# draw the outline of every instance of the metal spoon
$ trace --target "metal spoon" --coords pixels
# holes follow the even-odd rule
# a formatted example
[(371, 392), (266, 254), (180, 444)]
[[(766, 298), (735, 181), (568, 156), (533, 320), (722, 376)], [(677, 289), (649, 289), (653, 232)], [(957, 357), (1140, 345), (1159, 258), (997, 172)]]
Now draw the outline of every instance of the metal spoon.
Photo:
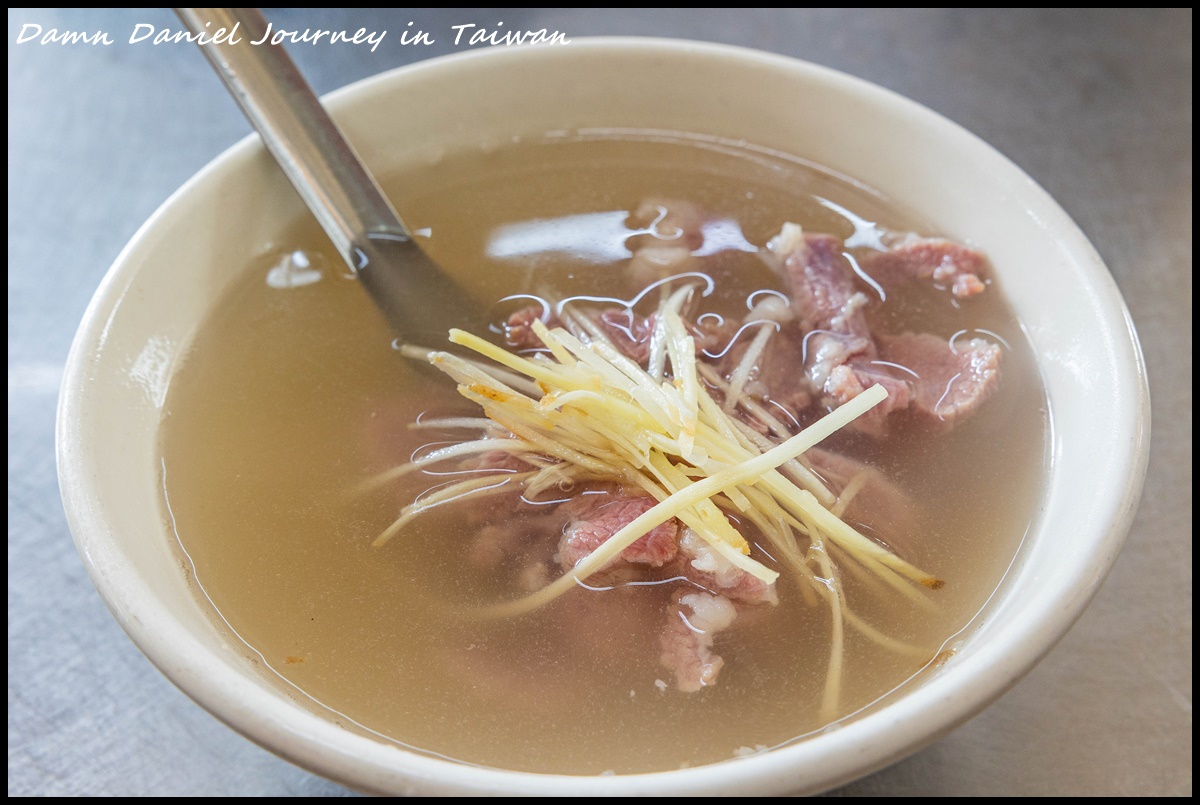
[[(418, 246), (379, 186), (330, 117), (283, 47), (266, 42), (252, 46), (266, 34), (267, 22), (258, 9), (176, 8), (176, 13), (193, 34), (206, 34), (197, 42), (281, 168), (393, 329), (407, 342), (441, 343), (449, 327), (476, 325), (486, 320), (473, 297), (464, 291)], [(237, 33), (238, 43), (229, 43), (230, 36), (215, 37), (221, 29)]]

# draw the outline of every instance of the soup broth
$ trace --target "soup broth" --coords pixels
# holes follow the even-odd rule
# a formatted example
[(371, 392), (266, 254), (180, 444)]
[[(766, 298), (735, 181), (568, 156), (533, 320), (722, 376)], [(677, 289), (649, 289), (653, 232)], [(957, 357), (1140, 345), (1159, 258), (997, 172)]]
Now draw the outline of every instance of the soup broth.
[[(599, 592), (578, 589), (521, 618), (478, 618), (462, 612), (523, 595), (560, 572), (536, 579), (520, 550), (481, 563), (478, 535), (489, 523), (527, 517), (528, 528), (557, 544), (563, 525), (551, 505), (515, 505), (499, 495), (467, 506), (444, 505), (414, 520), (382, 547), (371, 544), (420, 493), (462, 478), (455, 464), (428, 466), (378, 490), (363, 491), (364, 479), (465, 436), (459, 431), (409, 428), (419, 418), (480, 415), (448, 379), (400, 354), (392, 334), (313, 223), (299, 221), (277, 251), (259, 256), (225, 295), (170, 381), (161, 435), (165, 501), (202, 595), (257, 662), (290, 694), (349, 728), (460, 762), (535, 772), (583, 774), (661, 771), (721, 761), (798, 739), (828, 725), (822, 709), (834, 627), (829, 607), (809, 601), (785, 567), (777, 584), (779, 605), (744, 613), (714, 644), (725, 663), (717, 682), (691, 694), (679, 690), (659, 658), (665, 588), (650, 584)], [(398, 209), (434, 258), (492, 310), (495, 341), (506, 318), (533, 297), (633, 299), (647, 284), (628, 270), (634, 213), (646, 199), (683, 199), (711, 222), (688, 270), (711, 280), (711, 293), (695, 301), (695, 312), (740, 322), (755, 291), (788, 291), (762, 250), (787, 221), (840, 238), (851, 252), (873, 249), (885, 232), (936, 232), (932, 223), (906, 218), (901, 202), (792, 158), (741, 147), (685, 140), (626, 137), (545, 141), (444, 159), (385, 182)], [(1003, 265), (985, 293), (960, 301), (945, 289), (919, 281), (878, 292), (888, 299), (866, 311), (876, 331), (985, 339), (1003, 349), (1002, 382), (979, 411), (946, 433), (904, 420), (884, 438), (846, 430), (821, 445), (869, 462), (914, 500), (915, 524), (896, 551), (945, 583), (917, 603), (850, 573), (842, 574), (846, 599), (858, 617), (904, 647), (884, 646), (847, 627), (836, 718), (852, 718), (899, 694), (948, 649), (998, 586), (1035, 511), (1045, 454), (1046, 408), (1029, 347), (1002, 297)], [(774, 568), (768, 545), (759, 539), (754, 552)], [(463, 324), (446, 310), (446, 328)]]

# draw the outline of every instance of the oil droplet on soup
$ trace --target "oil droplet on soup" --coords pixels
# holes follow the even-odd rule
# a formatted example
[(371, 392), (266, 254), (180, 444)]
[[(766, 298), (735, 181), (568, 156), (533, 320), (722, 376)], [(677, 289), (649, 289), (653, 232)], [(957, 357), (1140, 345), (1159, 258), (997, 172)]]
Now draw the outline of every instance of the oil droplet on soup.
[[(277, 251), (253, 259), (207, 320), (168, 389), (161, 434), (165, 492), (181, 543), (210, 606), (294, 697), (349, 728), (462, 762), (536, 772), (579, 774), (649, 772), (716, 762), (799, 738), (827, 726), (821, 710), (834, 627), (829, 606), (814, 606), (788, 571), (778, 579), (778, 606), (740, 609), (735, 626), (716, 635), (712, 649), (725, 660), (716, 683), (688, 694), (660, 662), (665, 585), (626, 586), (600, 593), (580, 588), (521, 618), (481, 619), (454, 614), (525, 594), (563, 572), (556, 563), (538, 570), (532, 555), (554, 556), (564, 523), (554, 501), (582, 490), (542, 495), (535, 505), (496, 495), (470, 507), (441, 506), (415, 519), (382, 548), (371, 543), (419, 494), (467, 478), (455, 462), (431, 465), (369, 495), (359, 491), (363, 479), (465, 437), (460, 433), (408, 427), (419, 418), (481, 416), (448, 379), (400, 354), (386, 325), (313, 224), (298, 222)], [(705, 213), (702, 243), (690, 245), (689, 271), (712, 292), (693, 305), (698, 323), (737, 325), (757, 301), (789, 292), (763, 251), (785, 222), (838, 237), (850, 258), (884, 248), (889, 233), (936, 234), (935, 223), (909, 220), (899, 204), (802, 162), (751, 150), (674, 140), (632, 139), (546, 141), (448, 158), (386, 181), (402, 217), (421, 234), (431, 255), (477, 297), (494, 304), (497, 342), (506, 316), (537, 299), (633, 299), (648, 282), (629, 270), (631, 253), (652, 231), (633, 214), (646, 199), (680, 199)], [(1003, 266), (985, 293), (960, 301), (945, 288), (920, 281), (884, 289), (862, 270), (855, 288), (871, 296), (870, 325), (883, 333), (930, 333), (951, 347), (980, 337), (1004, 350), (1000, 388), (969, 418), (944, 432), (902, 419), (885, 437), (843, 431), (821, 445), (871, 463), (916, 503), (910, 543), (894, 548), (945, 585), (923, 594), (930, 608), (873, 590), (860, 574), (842, 573), (846, 600), (857, 616), (908, 650), (886, 647), (846, 626), (837, 718), (854, 717), (901, 694), (985, 605), (1013, 559), (1039, 498), (1046, 439), (1044, 396), (1026, 340), (1003, 300)], [(480, 505), (501, 525), (519, 522), (537, 549), (505, 550), (481, 543)]]

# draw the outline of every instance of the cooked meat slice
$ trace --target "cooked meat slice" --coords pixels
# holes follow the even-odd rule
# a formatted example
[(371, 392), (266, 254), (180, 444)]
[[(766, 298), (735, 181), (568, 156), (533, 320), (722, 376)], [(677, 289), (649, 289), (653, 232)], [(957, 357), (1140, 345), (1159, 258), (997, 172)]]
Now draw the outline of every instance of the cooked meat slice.
[[(890, 394), (882, 403), (852, 424), (853, 429), (879, 436), (885, 432), (888, 414), (907, 407), (909, 399), (907, 383), (873, 362), (878, 354), (864, 314), (869, 298), (854, 289), (853, 275), (839, 239), (829, 235), (803, 233), (797, 225), (785, 224), (781, 232), (771, 243), (771, 248), (782, 262), (788, 281), (801, 337), (801, 360), (808, 383), (827, 408), (840, 406), (877, 382), (883, 385)], [(772, 375), (780, 377), (781, 390), (769, 389), (769, 397), (785, 402), (789, 399), (801, 399), (789, 385), (795, 386), (795, 379), (773, 367)], [(773, 350), (787, 349), (788, 340), (781, 337)]]
[(713, 592), (744, 603), (759, 604), (764, 603), (773, 605), (779, 603), (774, 583), (769, 584), (734, 565), (710, 546), (706, 541), (690, 528), (684, 528), (679, 539), (679, 551), (687, 561), (683, 569), (684, 575), (697, 584)]
[(670, 276), (695, 270), (697, 261), (688, 247), (680, 245), (644, 245), (634, 251), (628, 267), (628, 271), (633, 280), (640, 286), (646, 286)]
[(649, 356), (651, 339), (655, 326), (656, 316), (643, 317), (638, 315), (631, 310), (619, 308), (608, 308), (592, 318), (605, 333), (616, 349), (638, 364), (645, 364)]
[[(908, 410), (940, 426), (949, 427), (978, 408), (996, 388), (999, 380), (1000, 348), (978, 339), (955, 348), (933, 335), (874, 336), (869, 330), (863, 310), (868, 302), (866, 295), (854, 290), (854, 277), (842, 252), (843, 244), (834, 236), (804, 233), (795, 224), (786, 224), (770, 246), (783, 265), (803, 337), (801, 360), (807, 381), (827, 408), (838, 407), (878, 382), (888, 390), (888, 398), (850, 426), (856, 430), (878, 436), (884, 435), (891, 412)], [(889, 251), (865, 258), (864, 266), (884, 285), (924, 278), (950, 285), (959, 297), (971, 295), (984, 288), (980, 275), (986, 272), (986, 259), (973, 249), (941, 239), (925, 239), (912, 236)], [(782, 400), (796, 394), (785, 387), (776, 396)], [(776, 339), (782, 349), (787, 339)]]
[(704, 242), (703, 225), (709, 217), (694, 203), (676, 199), (651, 198), (644, 200), (628, 219), (627, 224), (631, 228), (649, 231), (648, 235), (640, 236), (630, 247), (635, 252), (645, 248), (671, 246), (683, 249), (690, 253), (700, 248)]
[(910, 409), (930, 423), (940, 427), (951, 427), (962, 418), (974, 412), (999, 387), (1001, 351), (999, 347), (982, 339), (957, 342), (953, 347), (944, 339), (928, 334), (904, 334), (895, 336), (880, 336), (878, 340), (880, 354), (883, 359), (909, 368), (920, 379), (912, 381), (913, 393)]
[(523, 459), (518, 454), (503, 450), (492, 450), (485, 453), (469, 456), (458, 465), (464, 470), (473, 470), (498, 472), (517, 473), (526, 472), (535, 469), (536, 465), (531, 464)]
[(558, 318), (552, 313), (538, 305), (532, 305), (518, 310), (509, 316), (504, 326), (505, 338), (507, 345), (515, 349), (545, 349), (544, 344), (534, 331), (532, 326), (535, 320), (542, 319), (544, 324), (550, 329), (563, 326)]
[(467, 561), (477, 569), (493, 571), (510, 562), (538, 556), (549, 559), (549, 548), (543, 548), (547, 540), (553, 540), (550, 530), (553, 526), (553, 518), (540, 514), (532, 519), (512, 518), (500, 523), (486, 522), (488, 518), (484, 515), (470, 518), (478, 521), (473, 531), (472, 541), (466, 555)]
[(724, 663), (723, 659), (712, 651), (715, 634), (730, 627), (737, 616), (737, 610), (726, 597), (684, 589), (675, 594), (673, 603), (668, 609), (668, 620), (660, 639), (662, 652), (660, 658), (662, 665), (674, 673), (677, 689), (690, 693), (715, 684)]
[(854, 289), (853, 275), (848, 262), (842, 254), (844, 247), (841, 240), (831, 235), (803, 233), (795, 224), (785, 224), (779, 235), (771, 241), (771, 248), (782, 263), (801, 332), (824, 331), (843, 336), (856, 336), (868, 339), (870, 335), (863, 312), (868, 297)]
[[(612, 536), (656, 504), (652, 497), (602, 493), (582, 496), (565, 505), (572, 518), (564, 530), (558, 553), (560, 565), (569, 570), (593, 552)], [(655, 567), (661, 567), (674, 558), (677, 552), (678, 525), (673, 519), (657, 526), (634, 542), (622, 552), (620, 558), (627, 562)]]
[(876, 384), (882, 385), (889, 395), (879, 404), (855, 421), (853, 429), (877, 436), (885, 435), (887, 428), (887, 418), (891, 412), (906, 409), (911, 401), (911, 390), (908, 382), (895, 376), (872, 360), (864, 358), (835, 367), (823, 384), (824, 402), (831, 407), (837, 407), (852, 399), (865, 390)]
[(963, 245), (940, 238), (925, 238), (911, 235), (887, 251), (875, 253), (863, 258), (859, 265), (885, 289), (913, 280), (931, 281), (940, 286), (949, 287), (956, 297), (962, 299), (978, 294), (986, 289), (985, 278), (987, 274), (986, 260), (980, 252)]
[(633, 253), (628, 268), (629, 274), (639, 286), (646, 286), (672, 275), (695, 270), (697, 261), (693, 254), (704, 242), (703, 226), (708, 217), (696, 205), (682, 200), (647, 199), (628, 218), (627, 224), (631, 229), (642, 230), (626, 243)]
[[(627, 308), (612, 307), (596, 312), (590, 311), (584, 314), (599, 326), (616, 348), (629, 358), (640, 364), (645, 364), (649, 353), (649, 342), (655, 326), (655, 316), (643, 317)], [(534, 305), (518, 310), (509, 317), (504, 326), (506, 344), (515, 349), (546, 349), (544, 344), (533, 329), (533, 322), (547, 315), (542, 307)], [(562, 323), (553, 313), (543, 320), (548, 328), (563, 327)]]
[(915, 547), (919, 536), (918, 527), (920, 510), (916, 501), (880, 471), (852, 458), (819, 447), (805, 451), (804, 461), (821, 477), (839, 498), (848, 495), (841, 503), (843, 519), (859, 526), (866, 525), (870, 534), (888, 545), (894, 552), (910, 561), (916, 561)]

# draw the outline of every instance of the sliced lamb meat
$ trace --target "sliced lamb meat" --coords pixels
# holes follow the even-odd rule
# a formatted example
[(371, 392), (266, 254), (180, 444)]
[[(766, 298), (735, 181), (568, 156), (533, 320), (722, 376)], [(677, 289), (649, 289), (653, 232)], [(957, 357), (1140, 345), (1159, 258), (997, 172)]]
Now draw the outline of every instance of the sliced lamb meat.
[(460, 467), (465, 470), (490, 471), (500, 473), (514, 473), (527, 472), (536, 468), (535, 466), (525, 461), (518, 455), (505, 450), (493, 450), (474, 456), (470, 456), (460, 463)]
[[(589, 313), (590, 318), (601, 328), (615, 347), (627, 357), (644, 367), (648, 361), (651, 341), (657, 322), (656, 313), (643, 317), (629, 309), (612, 307), (604, 309), (598, 313)], [(723, 338), (728, 341), (731, 325), (691, 324), (685, 320), (685, 326), (694, 339), (696, 354), (701, 354)]]
[(915, 562), (914, 548), (918, 536), (919, 510), (917, 502), (878, 470), (849, 457), (819, 448), (812, 448), (804, 453), (805, 462), (822, 478), (836, 495), (841, 497), (852, 482), (856, 488), (841, 512), (844, 519), (855, 524), (869, 524), (871, 535), (884, 542), (901, 557)]
[(497, 569), (516, 551), (525, 540), (519, 530), (500, 525), (489, 524), (483, 526), (477, 531), (467, 556), (469, 563), (480, 570)]
[(957, 343), (952, 347), (946, 340), (927, 334), (905, 334), (894, 336), (880, 336), (878, 340), (880, 355), (884, 360), (907, 367), (921, 379), (913, 381), (914, 391), (910, 410), (937, 426), (950, 427), (963, 417), (972, 413), (999, 387), (1001, 351), (999, 347), (980, 338)]
[[(572, 518), (564, 530), (559, 546), (558, 559), (563, 568), (569, 570), (593, 552), (612, 536), (656, 504), (651, 497), (602, 493), (582, 496), (564, 505)], [(658, 568), (675, 558), (677, 551), (678, 524), (672, 519), (657, 526), (625, 549), (619, 557), (626, 562)]]
[[(651, 340), (656, 323), (656, 314), (644, 317), (627, 308), (611, 307), (597, 311), (582, 312), (599, 326), (615, 347), (627, 357), (644, 366), (648, 360)], [(506, 344), (513, 349), (545, 349), (544, 345), (533, 329), (533, 322), (546, 314), (540, 306), (535, 305), (520, 309), (509, 317), (504, 326)], [(717, 324), (706, 322), (688, 327), (695, 341), (697, 353), (718, 350), (728, 342), (736, 328), (727, 323)], [(544, 322), (548, 328), (563, 327), (562, 322), (551, 313)]]
[(528, 593), (536, 592), (549, 584), (551, 580), (551, 572), (550, 567), (546, 562), (534, 561), (525, 566), (518, 575), (519, 586)]
[(702, 316), (696, 323), (691, 325), (689, 329), (696, 343), (697, 356), (711, 359), (713, 356), (723, 354), (739, 329), (736, 322), (714, 317), (708, 317)]
[(832, 407), (840, 406), (875, 384), (881, 384), (889, 394), (885, 399), (853, 423), (854, 430), (878, 436), (886, 434), (887, 418), (892, 412), (906, 409), (911, 401), (911, 390), (908, 382), (895, 376), (875, 361), (864, 357), (835, 367), (826, 380), (823, 387), (825, 393), (824, 402)]
[[(770, 246), (782, 263), (789, 285), (802, 338), (801, 358), (807, 380), (826, 406), (832, 408), (843, 404), (876, 383), (883, 384), (890, 394), (885, 400), (852, 424), (852, 429), (880, 436), (886, 431), (886, 419), (891, 412), (905, 408), (910, 401), (906, 382), (874, 363), (877, 353), (864, 313), (869, 298), (854, 289), (853, 273), (844, 255), (842, 241), (830, 235), (804, 233), (795, 224), (786, 224)], [(786, 373), (778, 373), (785, 388), (771, 394), (782, 402), (796, 396)]]
[(479, 521), (466, 557), (470, 564), (479, 570), (496, 570), (510, 561), (528, 560), (534, 563), (540, 561), (534, 553), (548, 560), (549, 549), (542, 549), (542, 545), (553, 545), (552, 528), (556, 530), (554, 517), (548, 515), (534, 515), (532, 519), (510, 519), (501, 523), (487, 522), (487, 517), (471, 518)]
[[(487, 496), (476, 499), (469, 498), (456, 502), (471, 528), (472, 540), (467, 555), (468, 563), (479, 569), (492, 570), (513, 559), (527, 556), (532, 548), (540, 544), (553, 544), (552, 533), (558, 530), (557, 517), (544, 506), (536, 506), (525, 502), (522, 497), (523, 485), (509, 481), (507, 486)], [(462, 471), (486, 471), (496, 478), (496, 483), (505, 483), (505, 477), (512, 473), (532, 471), (535, 466), (525, 462), (515, 454), (500, 450), (465, 457), (458, 465)], [(520, 518), (496, 519), (497, 505), (521, 514)], [(548, 552), (541, 552), (543, 559), (549, 559)]]
[(562, 327), (561, 323), (555, 315), (537, 305), (533, 305), (518, 310), (509, 316), (504, 326), (506, 344), (515, 349), (544, 349), (544, 344), (533, 329), (533, 322), (544, 317), (543, 322), (548, 328)]
[(807, 375), (813, 386), (828, 394), (833, 394), (839, 405), (846, 399), (830, 390), (829, 385), (838, 369), (844, 367), (854, 359), (868, 361), (875, 356), (874, 344), (870, 338), (854, 335), (846, 335), (824, 330), (815, 330), (809, 332), (802, 342), (802, 361)]
[(986, 260), (980, 252), (963, 245), (939, 238), (922, 238), (915, 235), (910, 235), (886, 252), (874, 253), (864, 258), (859, 265), (884, 288), (893, 287), (912, 280), (931, 280), (938, 285), (950, 287), (955, 297), (962, 299), (978, 294), (986, 289), (985, 279), (987, 272)]
[[(805, 234), (796, 225), (786, 224), (769, 246), (783, 265), (803, 335), (802, 361), (807, 379), (826, 407), (838, 407), (876, 383), (883, 385), (889, 397), (850, 426), (856, 430), (877, 436), (885, 434), (890, 413), (908, 409), (938, 425), (949, 426), (972, 412), (994, 391), (999, 379), (1000, 349), (981, 340), (970, 341), (955, 352), (944, 340), (928, 335), (872, 336), (863, 311), (869, 299), (854, 289), (854, 276), (837, 237)], [(911, 237), (891, 250), (868, 258), (874, 277), (887, 284), (921, 277), (951, 284), (958, 296), (969, 296), (984, 288), (978, 274), (985, 272), (986, 262), (977, 251), (943, 240)]]
[(632, 279), (640, 286), (646, 286), (670, 276), (695, 270), (697, 262), (688, 247), (680, 245), (644, 245), (634, 251), (627, 269)]
[(821, 330), (845, 336), (855, 336), (869, 339), (870, 334), (863, 312), (868, 298), (854, 289), (851, 269), (843, 254), (843, 242), (832, 235), (804, 233), (796, 224), (785, 224), (780, 234), (768, 244), (782, 262), (798, 321), (803, 332)]
[(694, 203), (677, 199), (650, 198), (643, 201), (628, 219), (627, 224), (631, 229), (641, 230), (649, 235), (647, 240), (638, 240), (630, 245), (633, 251), (653, 246), (673, 246), (685, 249), (690, 253), (700, 248), (704, 242), (703, 225), (710, 216), (705, 213)]
[(649, 357), (651, 337), (655, 327), (656, 316), (642, 317), (628, 309), (610, 308), (602, 311), (592, 318), (603, 330), (616, 348), (627, 357), (639, 364), (645, 364)]
[(744, 603), (755, 604), (778, 604), (778, 598), (774, 583), (769, 584), (737, 567), (711, 547), (706, 541), (690, 528), (684, 528), (679, 540), (679, 550), (686, 562), (681, 572), (690, 580), (710, 591)]
[[(804, 366), (804, 355), (806, 347), (812, 347), (813, 338), (807, 346), (795, 326), (783, 325), (779, 331), (773, 334), (757, 363), (759, 368), (745, 388), (746, 393), (756, 397), (769, 399), (789, 410), (789, 417), (782, 417), (786, 422), (789, 418), (799, 421), (801, 414), (814, 403), (813, 384), (804, 371), (797, 371), (797, 367)], [(743, 336), (741, 345), (735, 344), (722, 365), (723, 374), (728, 377), (738, 363), (743, 359), (745, 350), (750, 340)]]
[(647, 199), (635, 210), (626, 223), (630, 228), (642, 231), (627, 242), (633, 254), (627, 271), (639, 286), (645, 286), (669, 276), (695, 270), (696, 260), (692, 253), (703, 245), (704, 237), (702, 229), (707, 217), (696, 205), (686, 201), (663, 199)]
[(691, 694), (715, 683), (724, 663), (723, 659), (712, 651), (715, 634), (732, 625), (737, 616), (737, 610), (726, 597), (683, 589), (675, 594), (673, 603), (668, 609), (668, 621), (660, 638), (662, 652), (660, 658), (662, 665), (674, 672), (677, 689)]
[[(654, 328), (654, 316), (643, 317), (626, 308), (610, 307), (597, 312), (589, 311), (584, 314), (599, 326), (616, 348), (629, 358), (642, 365), (648, 359), (650, 338)], [(533, 329), (533, 322), (546, 314), (542, 307), (534, 305), (518, 310), (509, 317), (504, 326), (506, 344), (515, 349), (545, 349), (544, 344)], [(551, 313), (544, 322), (548, 328), (563, 327), (562, 322)]]

